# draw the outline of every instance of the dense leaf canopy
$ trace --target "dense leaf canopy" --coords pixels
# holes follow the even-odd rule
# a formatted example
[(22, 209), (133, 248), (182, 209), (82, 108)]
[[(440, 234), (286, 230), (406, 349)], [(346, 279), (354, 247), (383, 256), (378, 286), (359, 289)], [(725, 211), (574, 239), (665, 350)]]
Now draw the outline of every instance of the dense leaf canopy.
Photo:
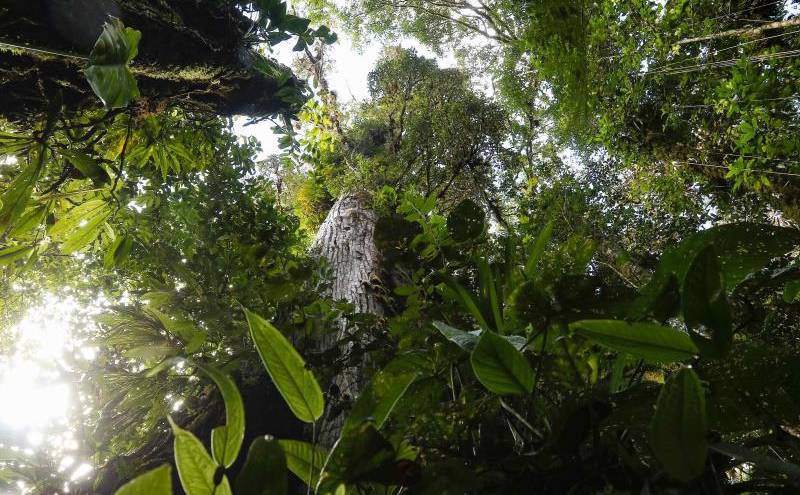
[[(0, 12), (0, 241), (0, 391), (8, 412), (0, 411), (0, 489), (34, 493), (166, 494), (409, 493), (794, 493), (800, 490), (800, 271), (798, 267), (800, 24), (797, 1), (497, 0), (196, 1), (88, 0), (82, 21), (57, 2), (11, 2)], [(355, 301), (333, 297), (338, 270), (318, 254), (320, 224), (334, 229), (339, 198), (358, 198), (344, 212), (350, 225), (369, 218), (376, 267), (356, 283), (381, 309), (359, 313)], [(380, 51), (366, 82), (367, 98), (347, 103), (333, 88), (333, 75), (349, 70), (332, 56), (342, 39)], [(279, 145), (265, 157), (256, 139), (238, 137), (234, 117), (259, 126), (270, 120)], [(16, 407), (41, 388), (45, 397), (33, 410)], [(351, 259), (374, 259), (354, 246), (343, 246)], [(342, 390), (340, 376), (356, 374), (355, 384)], [(272, 57), (294, 57), (291, 69)]]

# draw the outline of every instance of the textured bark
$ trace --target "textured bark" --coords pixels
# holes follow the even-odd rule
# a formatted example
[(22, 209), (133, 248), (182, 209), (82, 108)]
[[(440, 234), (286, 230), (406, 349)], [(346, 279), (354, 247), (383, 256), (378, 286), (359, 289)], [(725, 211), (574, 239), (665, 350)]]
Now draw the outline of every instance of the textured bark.
[[(282, 87), (274, 75), (266, 75), (254, 67), (259, 57), (244, 38), (252, 23), (239, 12), (233, 2), (212, 0), (5, 0), (0, 3), (0, 42), (39, 50), (12, 49), (0, 47), (0, 113), (11, 120), (18, 120), (43, 111), (56, 91), (60, 91), (66, 108), (76, 110), (99, 104), (82, 72), (87, 64), (85, 60), (109, 15), (119, 17), (125, 24), (142, 32), (138, 55), (132, 65), (142, 97), (141, 102), (158, 108), (168, 103), (176, 103), (223, 115), (263, 116), (284, 111), (287, 106), (275, 93)], [(290, 75), (289, 69), (269, 61), (277, 71)], [(285, 85), (299, 87), (303, 84), (290, 76)], [(78, 58), (58, 54), (77, 54)]]
[[(344, 195), (335, 203), (318, 232), (312, 248), (318, 256), (327, 260), (331, 270), (332, 283), (329, 296), (335, 300), (344, 300), (353, 305), (355, 312), (381, 315), (383, 311), (380, 301), (371, 287), (379, 276), (380, 256), (373, 239), (377, 215), (368, 208), (364, 199), (356, 195)], [(328, 408), (320, 435), (320, 443), (329, 448), (338, 437), (345, 417), (337, 402), (345, 402), (357, 398), (363, 386), (363, 366), (368, 363), (362, 361), (359, 365), (348, 367), (333, 378), (333, 385), (330, 389), (338, 392), (329, 395)], [(336, 334), (322, 343), (324, 351), (338, 346), (340, 354), (347, 354), (359, 343), (365, 343), (365, 336), (352, 336), (342, 320)]]

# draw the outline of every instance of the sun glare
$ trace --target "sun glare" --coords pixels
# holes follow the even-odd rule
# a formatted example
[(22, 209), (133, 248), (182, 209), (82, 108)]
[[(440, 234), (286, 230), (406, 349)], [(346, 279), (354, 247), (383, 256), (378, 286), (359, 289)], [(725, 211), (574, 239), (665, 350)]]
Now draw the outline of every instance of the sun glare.
[[(6, 335), (8, 351), (0, 359), (0, 393), (4, 400), (0, 408), (0, 447), (17, 449), (22, 452), (43, 454), (51, 459), (68, 480), (75, 481), (85, 478), (93, 469), (91, 464), (76, 461), (80, 456), (76, 428), (81, 420), (82, 408), (79, 385), (82, 367), (94, 359), (98, 350), (85, 343), (92, 315), (100, 311), (103, 305), (100, 301), (91, 308), (82, 307), (73, 296), (47, 294), (40, 299)], [(27, 493), (28, 489), (23, 482), (16, 493)]]

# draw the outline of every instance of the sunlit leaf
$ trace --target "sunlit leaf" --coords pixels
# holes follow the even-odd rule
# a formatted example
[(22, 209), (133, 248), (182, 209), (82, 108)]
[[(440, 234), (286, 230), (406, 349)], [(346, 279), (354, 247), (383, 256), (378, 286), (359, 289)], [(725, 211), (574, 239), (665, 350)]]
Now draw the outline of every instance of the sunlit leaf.
[(47, 150), (42, 146), (37, 153), (20, 172), (14, 179), (0, 198), (0, 231), (4, 231), (15, 224), (16, 220), (22, 215), (26, 208), (34, 187), (42, 172), (46, 160)]
[(104, 266), (108, 269), (121, 266), (129, 256), (133, 246), (133, 237), (127, 234), (117, 236), (117, 237), (108, 249), (104, 257)]
[(324, 399), (320, 387), (311, 371), (307, 368), (303, 359), (287, 339), (270, 323), (255, 313), (245, 310), (246, 315), (252, 339), (265, 367), (276, 387), (297, 418), (305, 422), (312, 422), (321, 417), (324, 411)]
[(85, 71), (88, 80), (94, 92), (103, 102), (107, 108), (117, 108), (126, 106), (139, 95), (138, 87), (128, 65), (138, 52), (138, 44), (141, 37), (141, 32), (125, 26), (119, 19), (114, 18), (104, 24), (104, 28), (90, 55), (89, 67)]
[(165, 464), (136, 477), (136, 478), (124, 485), (115, 492), (115, 495), (172, 495), (171, 466)]
[(190, 432), (177, 426), (172, 419), (168, 417), (175, 437), (174, 441), (175, 463), (183, 489), (189, 495), (217, 495), (230, 494), (231, 490), (227, 477), (223, 475), (219, 484), (215, 484), (215, 475), (220, 468), (207, 452), (201, 441)]
[(27, 245), (16, 245), (0, 250), (0, 266), (5, 266), (19, 260), (27, 258), (33, 251), (33, 246)]
[(225, 467), (230, 467), (236, 460), (244, 438), (245, 428), (245, 421), (244, 404), (240, 393), (234, 381), (227, 375), (209, 365), (197, 366), (212, 379), (219, 389), (224, 401), (226, 416), (226, 425), (213, 428), (211, 436), (212, 456), (217, 463)]

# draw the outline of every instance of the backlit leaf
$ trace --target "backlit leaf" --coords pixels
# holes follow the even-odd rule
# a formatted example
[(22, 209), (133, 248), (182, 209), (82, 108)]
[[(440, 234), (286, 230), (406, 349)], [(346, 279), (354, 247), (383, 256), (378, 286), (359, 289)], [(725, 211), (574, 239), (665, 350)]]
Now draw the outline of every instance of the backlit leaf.
[(104, 28), (90, 55), (90, 63), (85, 72), (88, 80), (94, 92), (103, 102), (107, 108), (117, 108), (126, 106), (139, 95), (138, 87), (128, 65), (138, 52), (138, 44), (141, 37), (141, 32), (125, 26), (119, 19), (114, 18), (104, 24)]
[(246, 315), (252, 339), (265, 367), (276, 387), (296, 417), (302, 421), (311, 423), (321, 417), (324, 411), (324, 399), (320, 387), (311, 371), (307, 368), (303, 359), (287, 339), (270, 323), (255, 313), (245, 310)]
[(138, 476), (118, 489), (114, 495), (172, 495), (171, 466), (165, 464)]

